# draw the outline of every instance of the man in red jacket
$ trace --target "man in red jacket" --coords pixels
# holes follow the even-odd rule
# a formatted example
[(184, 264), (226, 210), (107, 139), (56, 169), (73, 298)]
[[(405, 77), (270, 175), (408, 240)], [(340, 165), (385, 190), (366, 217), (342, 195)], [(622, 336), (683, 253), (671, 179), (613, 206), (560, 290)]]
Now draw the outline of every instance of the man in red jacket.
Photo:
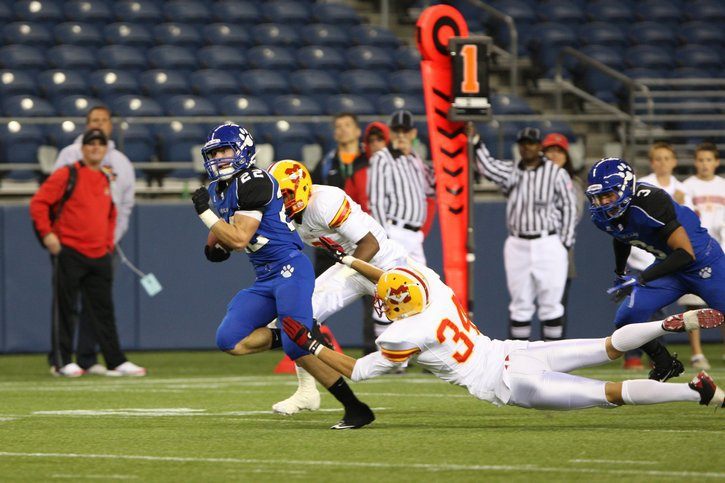
[(112, 200), (110, 182), (101, 169), (101, 163), (108, 149), (107, 136), (99, 129), (90, 129), (83, 134), (81, 151), (84, 158), (67, 168), (56, 170), (41, 186), (31, 200), (30, 211), (35, 230), (53, 259), (54, 271), (54, 295), (57, 299), (58, 324), (52, 335), (54, 349), (49, 356), (52, 374), (78, 378), (85, 371), (72, 360), (74, 323), (73, 312), (80, 292), (84, 306), (89, 307), (94, 331), (109, 370), (108, 376), (144, 376), (147, 370), (128, 361), (121, 350), (116, 328), (112, 294), (112, 257), (116, 216), (116, 210)]

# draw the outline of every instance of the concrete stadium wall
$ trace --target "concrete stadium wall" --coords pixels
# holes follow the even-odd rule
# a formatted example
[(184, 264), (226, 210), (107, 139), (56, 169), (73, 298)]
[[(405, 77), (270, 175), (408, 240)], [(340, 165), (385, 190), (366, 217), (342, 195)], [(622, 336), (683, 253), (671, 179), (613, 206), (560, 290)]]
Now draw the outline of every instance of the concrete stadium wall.
[[(208, 233), (196, 216), (190, 204), (141, 204), (135, 209), (128, 232), (121, 245), (127, 256), (144, 271), (154, 273), (163, 286), (163, 292), (152, 298), (148, 297), (131, 271), (123, 265), (117, 266), (114, 292), (117, 320), (123, 348), (131, 350), (162, 349), (207, 349), (215, 347), (215, 330), (225, 312), (226, 305), (236, 292), (253, 283), (253, 273), (245, 255), (235, 255), (225, 263), (213, 264), (206, 261), (202, 250)], [(49, 348), (51, 290), (49, 257), (37, 242), (32, 231), (27, 206), (5, 206), (0, 209), (0, 353), (43, 352)], [(617, 306), (609, 302), (604, 292), (611, 282), (613, 264), (610, 238), (599, 231), (585, 218), (579, 226), (576, 253), (578, 276), (571, 287), (568, 338), (607, 336), (612, 330), (611, 321)], [(507, 334), (508, 300), (502, 257), (503, 242), (506, 236), (504, 203), (478, 203), (476, 207), (476, 232), (477, 258), (475, 282), (475, 320), (479, 328), (492, 338), (505, 338)], [(363, 303), (358, 302), (329, 319), (328, 323), (343, 346), (361, 346)], [(439, 230), (435, 227), (426, 242), (426, 251), (431, 267), (441, 272), (441, 247)], [(703, 333), (703, 340), (719, 340), (719, 330)], [(539, 330), (535, 325), (534, 338), (538, 338)]]

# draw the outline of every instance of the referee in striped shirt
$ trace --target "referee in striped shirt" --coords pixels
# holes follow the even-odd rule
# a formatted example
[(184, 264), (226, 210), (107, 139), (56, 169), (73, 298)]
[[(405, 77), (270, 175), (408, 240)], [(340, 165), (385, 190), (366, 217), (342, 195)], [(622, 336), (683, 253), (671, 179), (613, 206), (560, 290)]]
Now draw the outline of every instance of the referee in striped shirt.
[(389, 238), (395, 240), (405, 247), (412, 259), (420, 263), (426, 263), (423, 247), (424, 232), (430, 225), (434, 212), (435, 178), (432, 168), (421, 160), (420, 156), (413, 150), (413, 143), (417, 136), (417, 131), (414, 126), (412, 113), (405, 110), (398, 110), (393, 113), (389, 124), (391, 132), (391, 146), (380, 150), (371, 157), (368, 173), (368, 186), (370, 215), (384, 227)]
[(477, 170), (487, 178), (499, 186), (507, 198), (507, 226), (509, 234), (504, 246), (504, 261), (508, 288), (510, 295), (510, 338), (526, 340), (531, 337), (531, 321), (537, 305), (544, 340), (561, 340), (564, 335), (564, 308), (561, 302), (565, 287), (568, 265), (567, 250), (573, 246), (575, 238), (576, 214), (576, 196), (569, 174), (543, 155), (540, 130), (528, 126), (517, 134), (517, 144), (522, 159), (519, 163), (494, 159), (480, 140), (476, 147)]

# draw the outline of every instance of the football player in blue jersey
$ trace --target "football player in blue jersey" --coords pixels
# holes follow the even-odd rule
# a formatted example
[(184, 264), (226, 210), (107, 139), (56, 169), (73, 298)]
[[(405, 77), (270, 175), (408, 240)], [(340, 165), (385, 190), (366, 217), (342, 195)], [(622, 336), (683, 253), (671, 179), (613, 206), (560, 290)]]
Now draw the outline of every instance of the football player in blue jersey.
[[(205, 246), (205, 254), (210, 261), (219, 262), (229, 258), (231, 250), (247, 252), (255, 271), (256, 279), (253, 285), (237, 293), (228, 305), (226, 314), (217, 331), (216, 342), (219, 349), (233, 355), (244, 355), (271, 347), (260, 348), (257, 339), (261, 332), (255, 330), (266, 326), (275, 318), (291, 317), (313, 329), (312, 298), (315, 281), (314, 273), (310, 260), (301, 252), (303, 245), (293, 225), (287, 218), (281, 192), (276, 180), (264, 170), (254, 166), (255, 148), (252, 136), (244, 128), (228, 122), (213, 129), (202, 149), (205, 167), (212, 182), (208, 188), (201, 187), (194, 192), (192, 200), (197, 213), (202, 221), (211, 231), (214, 242)], [(368, 406), (357, 399), (341, 375), (303, 350), (278, 329), (273, 331), (272, 347), (282, 346), (285, 353), (294, 361), (309, 372), (341, 402), (345, 409), (344, 418), (331, 429), (355, 429), (371, 423), (375, 417)], [(220, 217), (212, 211), (210, 204), (214, 206)]]
[[(658, 310), (677, 300), (680, 296), (690, 293), (700, 296), (709, 307), (725, 312), (725, 257), (719, 244), (700, 224), (699, 218), (692, 210), (677, 203), (662, 189), (643, 183), (637, 183), (633, 170), (623, 159), (606, 157), (592, 167), (588, 176), (587, 196), (591, 204), (590, 209), (592, 220), (598, 228), (613, 236), (616, 281), (608, 291), (616, 302), (623, 301), (618, 308), (615, 319), (617, 327), (635, 322), (646, 321)], [(641, 347), (655, 363), (649, 378), (664, 381), (682, 373), (685, 367), (656, 340)], [(626, 264), (632, 245), (641, 248), (656, 256), (656, 261), (636, 277), (626, 274)]]

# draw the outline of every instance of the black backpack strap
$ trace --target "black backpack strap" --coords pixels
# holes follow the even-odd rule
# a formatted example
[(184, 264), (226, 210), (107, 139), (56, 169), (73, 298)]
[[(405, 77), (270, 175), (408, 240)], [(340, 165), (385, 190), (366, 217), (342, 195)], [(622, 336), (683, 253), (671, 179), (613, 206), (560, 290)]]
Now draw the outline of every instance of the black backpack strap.
[[(55, 207), (51, 207), (50, 216), (51, 226), (54, 226), (56, 222), (60, 217), (63, 207), (66, 202), (72, 195), (76, 185), (77, 179), (77, 169), (74, 163), (67, 166), (69, 171), (69, 175), (63, 195)], [(36, 237), (43, 247), (44, 247), (41, 236), (37, 229), (33, 226)]]

